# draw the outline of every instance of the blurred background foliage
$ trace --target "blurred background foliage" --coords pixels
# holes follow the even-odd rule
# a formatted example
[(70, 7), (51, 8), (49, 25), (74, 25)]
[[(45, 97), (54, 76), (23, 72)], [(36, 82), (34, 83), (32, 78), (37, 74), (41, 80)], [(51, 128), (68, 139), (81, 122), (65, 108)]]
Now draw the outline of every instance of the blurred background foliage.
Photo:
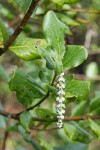
[[(65, 42), (70, 45), (74, 44), (80, 45), (84, 45), (88, 50), (89, 55), (87, 60), (83, 64), (76, 68), (70, 71), (70, 73), (73, 73), (76, 79), (84, 80), (85, 79), (91, 81), (91, 89), (89, 97), (87, 97), (87, 102), (77, 103), (72, 104), (72, 103), (68, 104), (67, 113), (68, 117), (71, 113), (72, 116), (82, 115), (89, 111), (87, 110), (91, 108), (91, 114), (95, 115), (100, 113), (100, 93), (99, 95), (100, 89), (100, 30), (100, 0), (82, 0), (81, 2), (74, 4), (68, 4), (58, 5), (52, 0), (41, 0), (37, 8), (31, 17), (28, 23), (23, 31), (23, 34), (29, 37), (36, 38), (44, 38), (42, 30), (42, 22), (44, 16), (48, 10), (53, 10), (61, 21), (68, 25), (68, 29), (65, 35)], [(87, 134), (81, 131), (77, 136), (76, 128), (73, 128), (73, 121), (71, 124), (67, 124), (64, 130), (60, 129), (57, 133), (57, 130), (46, 131), (42, 131), (41, 134), (34, 130), (31, 133), (33, 138), (26, 136), (20, 124), (18, 130), (17, 130), (15, 121), (12, 122), (10, 122), (10, 128), (8, 128), (9, 132), (9, 136), (7, 140), (7, 150), (29, 150), (33, 149), (42, 150), (41, 145), (47, 150), (53, 150), (53, 146), (57, 150), (66, 150), (68, 149), (75, 150), (78, 148), (80, 150), (100, 150), (100, 121), (98, 121), (98, 132), (96, 131), (96, 135), (94, 139), (89, 144), (84, 143), (84, 139), (81, 139), (81, 133)], [(0, 109), (4, 109), (9, 112), (10, 111), (16, 113), (22, 110), (23, 106), (16, 101), (15, 93), (11, 94), (13, 93), (9, 90), (8, 80), (9, 81), (15, 67), (16, 66), (23, 68), (26, 72), (30, 72), (37, 69), (36, 66), (33, 66), (33, 61), (29, 62), (26, 62), (20, 59), (10, 52), (9, 51), (3, 55), (0, 59)], [(0, 0), (0, 18), (4, 23), (6, 28), (8, 29), (9, 35), (11, 35), (25, 14), (32, 0)], [(0, 115), (0, 150), (4, 139), (4, 134), (6, 129), (8, 125), (6, 118)], [(53, 108), (53, 105), (51, 101), (43, 103), (43, 108)], [(80, 125), (88, 129), (88, 124), (87, 119), (85, 125), (80, 120)], [(79, 143), (76, 142), (72, 144), (69, 144), (76, 140), (74, 137), (79, 138), (80, 135)], [(88, 140), (91, 141), (92, 137), (88, 135), (87, 143), (88, 143)], [(95, 100), (98, 105), (96, 106), (96, 110), (94, 110)], [(78, 108), (73, 109), (76, 104)], [(20, 131), (24, 138), (19, 134)], [(89, 120), (93, 125), (95, 124)], [(81, 113), (79, 109), (82, 109)], [(72, 130), (72, 133), (68, 132)], [(62, 147), (61, 145), (67, 145)], [(80, 131), (78, 128), (80, 127), (76, 127)], [(65, 134), (67, 131), (67, 135)], [(98, 141), (96, 137), (98, 137)], [(40, 143), (40, 147), (38, 143)]]

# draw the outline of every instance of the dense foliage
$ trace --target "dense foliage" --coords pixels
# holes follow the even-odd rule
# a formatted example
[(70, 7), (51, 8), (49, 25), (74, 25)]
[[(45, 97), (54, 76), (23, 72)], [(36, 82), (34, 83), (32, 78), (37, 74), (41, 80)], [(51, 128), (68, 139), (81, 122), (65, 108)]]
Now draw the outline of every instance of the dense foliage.
[[(23, 150), (30, 149), (43, 150), (77, 150), (75, 149), (83, 150), (99, 150), (100, 143), (98, 141), (100, 140), (100, 93), (99, 91), (100, 83), (95, 81), (100, 81), (99, 75), (99, 53), (100, 55), (99, 46), (100, 44), (98, 39), (99, 35), (98, 29), (100, 24), (99, 19), (100, 9), (97, 4), (100, 4), (99, 0), (47, 0), (39, 1), (39, 2), (34, 9), (29, 21), (24, 28), (23, 23), (26, 19), (28, 22), (29, 11), (36, 1), (28, 0), (9, 0), (3, 1), (1, 0), (0, 7), (0, 13), (1, 17), (0, 22), (0, 64), (0, 109), (0, 131), (4, 131), (0, 137), (1, 138), (0, 145), (2, 150), (8, 149)], [(65, 111), (64, 126), (60, 129), (56, 126), (57, 118), (56, 108), (57, 86), (58, 76), (64, 71), (65, 86), (64, 93), (65, 91), (64, 104), (66, 106)], [(93, 143), (94, 141), (98, 142), (98, 143), (97, 149)], [(14, 31), (18, 31), (19, 32), (18, 36)], [(26, 15), (25, 19), (22, 23), (20, 23)], [(78, 75), (80, 74), (85, 74), (82, 76)], [(85, 76), (87, 80), (83, 80)], [(91, 147), (93, 145), (93, 149)]]

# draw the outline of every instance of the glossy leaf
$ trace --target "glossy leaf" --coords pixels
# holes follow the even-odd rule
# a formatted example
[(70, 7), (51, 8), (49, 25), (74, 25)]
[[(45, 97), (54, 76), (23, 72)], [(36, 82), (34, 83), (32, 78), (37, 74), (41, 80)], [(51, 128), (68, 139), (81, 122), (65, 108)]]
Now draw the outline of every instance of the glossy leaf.
[(55, 64), (54, 59), (56, 55), (55, 52), (48, 47), (47, 46), (47, 51), (42, 48), (38, 46), (37, 47), (40, 55), (42, 56), (40, 57), (46, 60), (46, 67), (50, 70), (54, 70), (55, 68)]
[[(32, 66), (30, 74), (33, 78), (37, 78), (38, 76), (38, 80), (40, 77), (40, 80), (44, 83), (51, 84), (54, 76), (54, 71), (49, 69), (46, 67), (46, 63), (44, 59), (38, 59), (33, 61), (35, 62), (32, 64)], [(29, 68), (29, 63), (28, 66)]]
[(43, 30), (47, 41), (53, 50), (57, 52), (58, 56), (58, 59), (62, 59), (60, 58), (63, 57), (65, 51), (65, 47), (64, 36), (65, 31), (67, 28), (56, 16), (53, 11), (49, 11), (44, 18), (43, 26)]
[(19, 36), (15, 42), (10, 48), (10, 50), (14, 53), (19, 57), (27, 61), (28, 61), (41, 58), (41, 57), (36, 46), (37, 45), (41, 46), (39, 47), (44, 47), (44, 50), (47, 46), (47, 44), (45, 40), (39, 39), (25, 38), (27, 37), (20, 35), (22, 36)]
[(73, 96), (77, 96), (75, 97), (79, 100), (83, 100), (88, 96), (90, 89), (90, 82), (88, 81), (81, 81), (73, 79), (73, 77), (69, 76), (64, 78), (66, 78), (65, 84), (66, 84), (65, 88), (66, 94), (66, 99), (67, 97), (67, 93), (73, 94), (71, 95)]
[(84, 59), (85, 61), (87, 57), (87, 51), (83, 46), (71, 45), (72, 46), (68, 46), (65, 53), (63, 60), (63, 64), (64, 70), (72, 69), (73, 68), (79, 66), (82, 62), (83, 64)]
[(47, 85), (47, 84), (42, 83), (40, 79), (39, 79), (37, 75), (37, 78), (32, 78), (30, 75), (26, 74), (22, 71), (17, 68), (16, 68), (13, 77), (12, 75), (12, 79), (10, 81), (9, 86), (12, 91), (16, 91), (17, 99), (20, 102), (24, 105), (28, 107), (29, 106), (31, 105), (34, 100), (38, 99), (43, 98), (47, 91), (48, 90)]

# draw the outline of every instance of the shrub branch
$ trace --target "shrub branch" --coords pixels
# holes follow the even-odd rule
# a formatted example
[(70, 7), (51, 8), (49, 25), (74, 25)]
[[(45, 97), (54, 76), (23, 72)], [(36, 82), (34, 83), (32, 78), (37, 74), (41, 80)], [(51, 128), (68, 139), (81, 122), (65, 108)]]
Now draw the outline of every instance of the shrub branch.
[(31, 4), (27, 12), (22, 20), (15, 30), (14, 32), (4, 44), (4, 48), (0, 48), (0, 55), (1, 55), (7, 51), (12, 44), (16, 39), (20, 33), (21, 33), (23, 29), (26, 25), (27, 23), (30, 18), (30, 17), (35, 9), (37, 5), (40, 0), (32, 0)]

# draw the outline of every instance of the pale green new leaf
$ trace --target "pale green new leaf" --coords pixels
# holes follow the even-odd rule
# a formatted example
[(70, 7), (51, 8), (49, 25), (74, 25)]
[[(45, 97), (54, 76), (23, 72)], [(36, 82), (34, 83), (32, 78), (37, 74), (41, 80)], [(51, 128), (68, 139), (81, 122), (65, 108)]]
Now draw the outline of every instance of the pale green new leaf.
[(71, 45), (67, 47), (66, 50), (63, 60), (63, 64), (64, 70), (68, 70), (78, 66), (82, 63), (83, 63), (84, 59), (85, 61), (87, 57), (87, 51), (85, 47), (83, 46)]
[(64, 34), (66, 29), (67, 29), (66, 25), (64, 24), (58, 19), (53, 11), (50, 11), (45, 15), (43, 25), (43, 30), (47, 41), (53, 50), (57, 52), (58, 56), (58, 60), (59, 58), (61, 61), (61, 57), (63, 57), (65, 50)]

